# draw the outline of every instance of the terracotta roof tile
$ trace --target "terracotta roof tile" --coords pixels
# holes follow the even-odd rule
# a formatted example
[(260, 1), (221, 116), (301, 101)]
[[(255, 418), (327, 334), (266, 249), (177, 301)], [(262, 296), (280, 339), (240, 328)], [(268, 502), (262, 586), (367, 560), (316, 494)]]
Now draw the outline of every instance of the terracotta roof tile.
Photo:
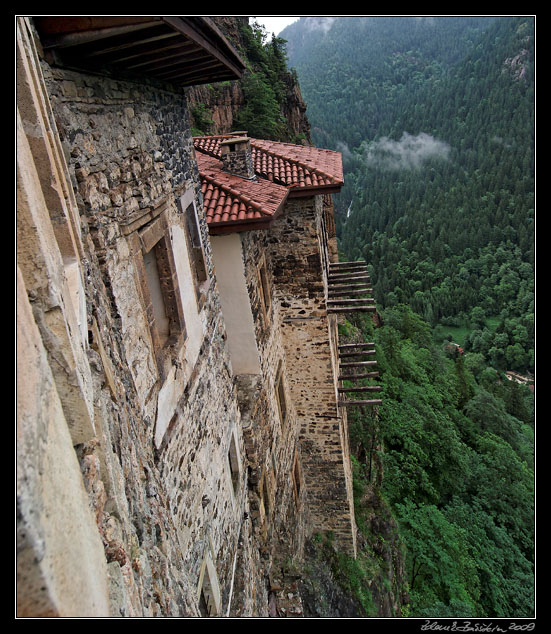
[(201, 180), (207, 221), (211, 232), (218, 228), (269, 221), (278, 213), (288, 195), (299, 195), (313, 189), (322, 190), (340, 189), (343, 184), (342, 155), (334, 151), (279, 142), (251, 139), (251, 149), (254, 168), (259, 179), (249, 180), (227, 173), (222, 169), (220, 143), (234, 135), (222, 135), (205, 137), (194, 137), (194, 144)]
[[(289, 187), (314, 188), (332, 186), (342, 186), (343, 182), (342, 158), (340, 153), (330, 150), (281, 142), (270, 141), (258, 139), (251, 139), (252, 158), (256, 173), (260, 176), (269, 180)], [(220, 159), (220, 141), (231, 138), (231, 134), (208, 137), (194, 137), (195, 150)]]
[(203, 199), (207, 222), (211, 229), (236, 223), (256, 223), (270, 220), (279, 212), (288, 195), (288, 189), (280, 185), (261, 179), (250, 181), (223, 171), (221, 162), (213, 157), (197, 153), (197, 162), (201, 178)]

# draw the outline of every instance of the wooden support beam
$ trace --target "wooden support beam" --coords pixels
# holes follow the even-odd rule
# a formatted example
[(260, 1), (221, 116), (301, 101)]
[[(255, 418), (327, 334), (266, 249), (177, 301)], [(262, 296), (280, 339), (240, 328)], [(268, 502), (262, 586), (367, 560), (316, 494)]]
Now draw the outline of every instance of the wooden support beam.
[(330, 273), (327, 277), (327, 281), (331, 284), (336, 284), (339, 282), (344, 282), (359, 281), (370, 282), (372, 278), (368, 275), (364, 275), (360, 273), (356, 274), (351, 273), (351, 274), (334, 275)]
[(360, 362), (348, 362), (340, 363), (340, 367), (342, 368), (347, 367), (362, 367), (366, 366), (375, 365), (377, 364), (377, 361), (362, 361)]
[(343, 269), (352, 269), (366, 267), (368, 263), (364, 260), (360, 260), (356, 262), (329, 262), (329, 268), (334, 270), (339, 271)]
[(360, 347), (361, 348), (367, 347), (371, 348), (375, 346), (375, 342), (363, 342), (363, 343), (341, 344), (338, 347), (339, 350), (343, 350)]
[(364, 373), (346, 376), (342, 375), (338, 377), (338, 381), (351, 381), (359, 379), (372, 378), (378, 378), (381, 374), (378, 372), (368, 372)]
[(328, 298), (326, 303), (337, 304), (345, 304), (352, 305), (371, 304), (375, 301), (373, 298), (362, 298), (356, 299), (346, 298), (342, 299)]
[(376, 312), (376, 306), (371, 305), (369, 306), (351, 306), (339, 308), (334, 307), (328, 307), (328, 313), (339, 313), (362, 312)]
[(329, 276), (335, 278), (339, 277), (343, 277), (353, 275), (364, 274), (369, 275), (369, 270), (365, 267), (355, 267), (357, 268), (339, 269), (329, 269)]
[(339, 355), (341, 358), (346, 357), (354, 357), (370, 355), (374, 355), (376, 354), (376, 350), (365, 350), (365, 351), (343, 352), (342, 351)]
[(338, 390), (339, 393), (352, 392), (377, 392), (382, 391), (382, 386), (363, 386), (359, 387), (339, 387)]
[(374, 406), (383, 404), (381, 399), (374, 399), (372, 400), (355, 400), (351, 401), (345, 400), (338, 400), (338, 404), (342, 406), (365, 406), (370, 405)]
[(351, 287), (345, 287), (340, 291), (332, 289), (328, 289), (328, 297), (333, 298), (338, 297), (358, 295), (369, 295), (372, 291), (372, 287)]

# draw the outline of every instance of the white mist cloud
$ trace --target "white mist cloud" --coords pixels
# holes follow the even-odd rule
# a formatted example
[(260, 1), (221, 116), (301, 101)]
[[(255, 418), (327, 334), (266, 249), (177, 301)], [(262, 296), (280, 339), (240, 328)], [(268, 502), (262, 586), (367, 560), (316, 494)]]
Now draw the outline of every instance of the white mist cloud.
[(325, 34), (331, 27), (334, 22), (337, 18), (333, 16), (317, 16), (315, 17), (306, 17), (304, 25), (307, 29), (312, 30), (320, 30)]
[(383, 137), (377, 141), (367, 144), (365, 148), (365, 156), (368, 164), (392, 170), (406, 169), (410, 170), (419, 168), (426, 160), (434, 158), (447, 160), (450, 152), (450, 146), (446, 143), (437, 139), (427, 133), (421, 133), (415, 136), (404, 132), (400, 140), (396, 141)]
[(337, 141), (336, 144), (336, 151), (340, 152), (343, 156), (349, 158), (353, 155), (347, 143), (341, 141)]

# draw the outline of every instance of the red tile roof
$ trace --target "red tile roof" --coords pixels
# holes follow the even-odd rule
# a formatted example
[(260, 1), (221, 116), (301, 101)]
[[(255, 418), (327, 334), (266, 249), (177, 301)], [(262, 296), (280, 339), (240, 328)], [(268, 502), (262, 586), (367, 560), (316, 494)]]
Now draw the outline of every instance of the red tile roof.
[(222, 170), (220, 143), (234, 135), (222, 135), (205, 137), (193, 137), (201, 180), (207, 218), (211, 232), (218, 226), (220, 232), (222, 226), (235, 229), (235, 224), (268, 221), (278, 212), (287, 196), (310, 195), (316, 191), (327, 193), (339, 191), (343, 184), (342, 154), (333, 151), (287, 143), (254, 139), (250, 140), (254, 170), (260, 178), (252, 181), (228, 174)]
[(252, 181), (228, 173), (223, 171), (221, 162), (213, 157), (197, 153), (197, 162), (201, 178), (203, 199), (207, 222), (211, 233), (222, 233), (224, 229), (235, 230), (237, 224), (247, 229), (264, 228), (281, 210), (288, 195), (288, 188), (260, 179)]

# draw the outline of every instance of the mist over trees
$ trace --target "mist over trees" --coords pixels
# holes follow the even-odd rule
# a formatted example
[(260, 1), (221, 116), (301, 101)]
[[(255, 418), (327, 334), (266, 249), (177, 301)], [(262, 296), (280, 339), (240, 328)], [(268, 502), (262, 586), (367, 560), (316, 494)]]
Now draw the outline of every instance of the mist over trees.
[(531, 387), (506, 380), (505, 370), (531, 376), (535, 369), (535, 218), (534, 21), (533, 17), (319, 18), (302, 18), (282, 31), (290, 66), (296, 69), (316, 145), (342, 151), (346, 186), (337, 198), (337, 231), (344, 260), (366, 259), (384, 326), (375, 330), (366, 320), (352, 319), (341, 334), (375, 340), (384, 392), (376, 423), (368, 414), (356, 414), (350, 435), (366, 453), (380, 452), (373, 435), (376, 428), (384, 472), (382, 491), (396, 518), (406, 548), (410, 616), (527, 617), (533, 615), (534, 402)]

